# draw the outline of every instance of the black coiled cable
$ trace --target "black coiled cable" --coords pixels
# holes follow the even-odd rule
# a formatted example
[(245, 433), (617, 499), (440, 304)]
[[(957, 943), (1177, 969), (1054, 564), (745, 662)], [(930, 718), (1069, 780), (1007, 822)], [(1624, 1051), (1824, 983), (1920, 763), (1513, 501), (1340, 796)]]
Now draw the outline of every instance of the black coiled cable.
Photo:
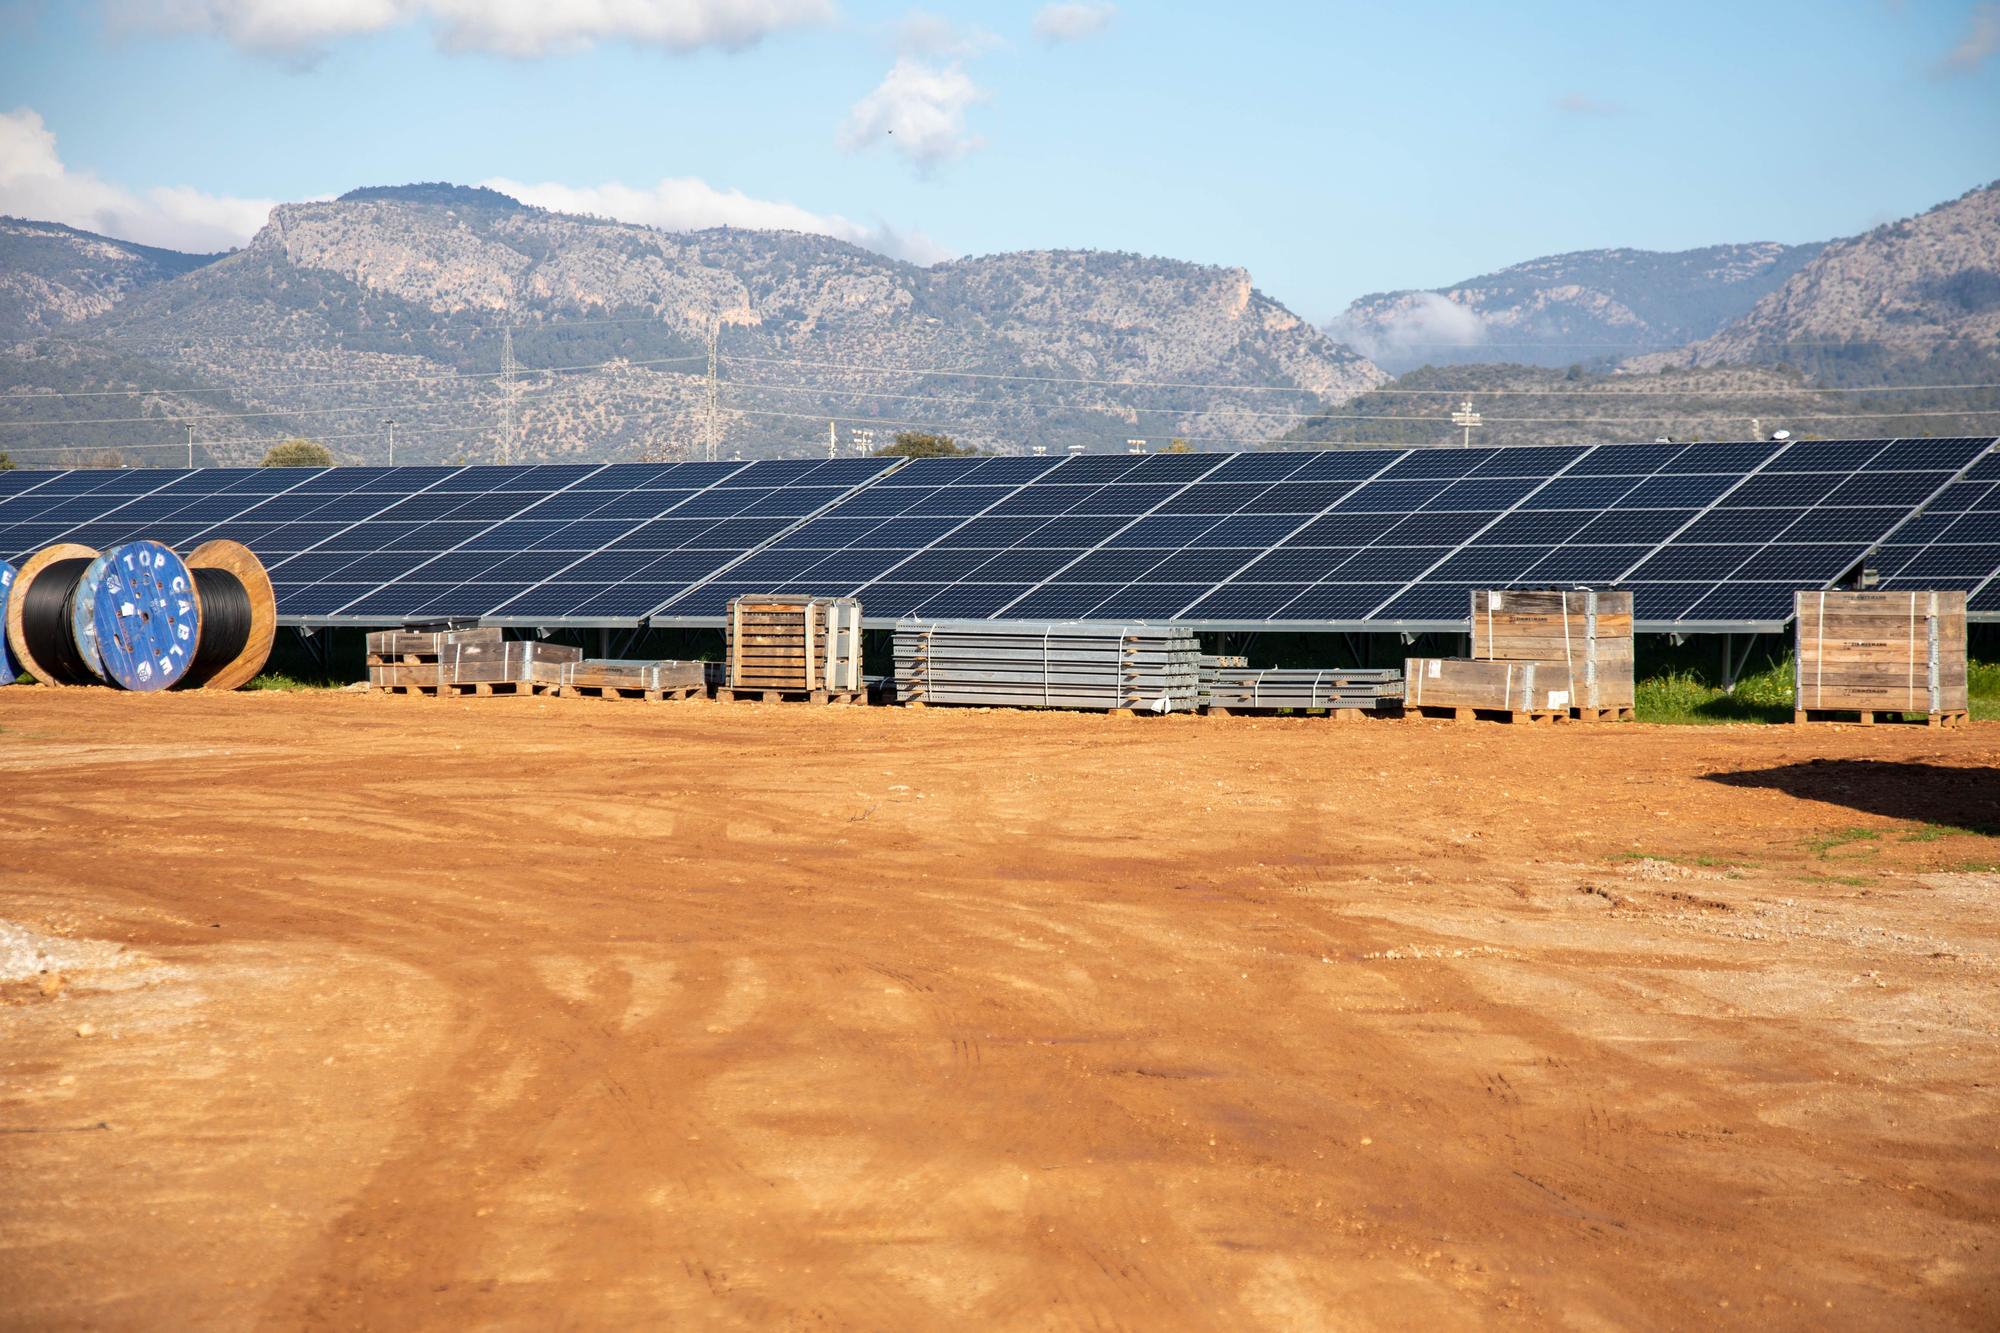
[(199, 596), (200, 611), (198, 640), (194, 658), (177, 688), (199, 688), (240, 655), (247, 645), (251, 631), (252, 613), (249, 595), (241, 581), (229, 570), (199, 566), (191, 570)]
[(77, 557), (49, 562), (38, 574), (27, 591), (22, 610), (22, 632), (28, 648), (40, 669), (47, 672), (53, 685), (85, 685), (101, 683), (99, 677), (89, 667), (77, 645), (73, 628), (73, 601), (82, 576), (93, 557)]

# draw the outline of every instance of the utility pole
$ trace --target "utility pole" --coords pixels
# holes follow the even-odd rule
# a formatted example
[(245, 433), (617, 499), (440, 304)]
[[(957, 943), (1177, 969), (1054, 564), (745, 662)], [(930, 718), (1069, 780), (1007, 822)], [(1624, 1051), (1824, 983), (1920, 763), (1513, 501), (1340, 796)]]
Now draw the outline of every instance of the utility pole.
[(1147, 452), (1147, 441), (1143, 439), (1127, 438), (1126, 445), (1128, 454), (1143, 454)]
[(393, 418), (384, 418), (384, 424), (387, 430), (388, 450), (388, 465), (395, 466), (395, 441), (394, 434), (396, 423)]
[(851, 428), (850, 437), (855, 442), (856, 452), (862, 456), (871, 456), (874, 451), (874, 442), (876, 433), (873, 428)]
[(835, 421), (829, 419), (828, 428), (828, 437), (827, 458), (832, 459), (837, 456), (837, 429)]
[(1473, 428), (1482, 425), (1481, 415), (1473, 409), (1472, 401), (1468, 399), (1463, 401), (1460, 409), (1451, 416), (1453, 425), (1464, 429), (1463, 447), (1470, 448), (1470, 433)]
[(513, 345), (511, 317), (504, 329), (501, 366), (503, 397), (503, 425), (501, 462), (504, 466), (510, 462), (515, 430), (514, 398), (515, 376), (517, 365)]
[(190, 470), (194, 469), (193, 450), (194, 427), (190, 422), (187, 426), (186, 466)]

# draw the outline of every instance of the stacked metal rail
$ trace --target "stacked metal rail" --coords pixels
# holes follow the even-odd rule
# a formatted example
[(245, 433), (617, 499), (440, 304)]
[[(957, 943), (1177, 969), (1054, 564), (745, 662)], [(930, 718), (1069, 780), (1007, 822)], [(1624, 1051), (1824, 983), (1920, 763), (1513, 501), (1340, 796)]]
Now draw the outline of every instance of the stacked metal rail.
[(1378, 709), (1386, 702), (1400, 701), (1403, 696), (1403, 673), (1397, 669), (1358, 669), (1336, 670), (1219, 668), (1210, 686), (1210, 712), (1234, 712)]
[(901, 703), (1121, 711), (1186, 712), (1196, 708), (1201, 644), (1192, 632), (1174, 625), (1123, 625), (1091, 622), (915, 621), (899, 623), (893, 636), (897, 697)]
[(1205, 707), (1209, 704), (1212, 687), (1218, 671), (1225, 668), (1248, 668), (1248, 657), (1239, 655), (1215, 655), (1205, 654), (1199, 658), (1197, 701), (1199, 705)]

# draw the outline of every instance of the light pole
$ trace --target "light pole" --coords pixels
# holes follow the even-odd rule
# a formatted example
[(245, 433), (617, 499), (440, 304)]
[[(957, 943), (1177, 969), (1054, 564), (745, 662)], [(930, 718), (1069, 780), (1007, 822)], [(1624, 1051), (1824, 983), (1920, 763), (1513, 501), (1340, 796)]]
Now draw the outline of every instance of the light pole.
[(395, 466), (395, 445), (394, 432), (396, 424), (394, 418), (384, 418), (384, 424), (387, 430), (388, 454), (388, 465)]
[(1468, 399), (1463, 402), (1459, 411), (1453, 413), (1451, 420), (1455, 426), (1462, 427), (1464, 431), (1463, 447), (1469, 448), (1471, 429), (1482, 424), (1481, 415), (1473, 409), (1472, 401)]

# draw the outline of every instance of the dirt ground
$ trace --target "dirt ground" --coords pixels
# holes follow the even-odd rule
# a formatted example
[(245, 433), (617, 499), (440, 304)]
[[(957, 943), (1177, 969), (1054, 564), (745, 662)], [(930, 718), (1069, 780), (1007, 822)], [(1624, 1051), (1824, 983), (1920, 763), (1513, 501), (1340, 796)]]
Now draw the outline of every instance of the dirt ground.
[(345, 694), (154, 697), (20, 688), (0, 700), (0, 1324), (8, 1327), (733, 1328), (1987, 1327), (2000, 1320), (2000, 838), (1966, 830), (2000, 827), (2000, 729), (1524, 727), (493, 699), (449, 703)]

